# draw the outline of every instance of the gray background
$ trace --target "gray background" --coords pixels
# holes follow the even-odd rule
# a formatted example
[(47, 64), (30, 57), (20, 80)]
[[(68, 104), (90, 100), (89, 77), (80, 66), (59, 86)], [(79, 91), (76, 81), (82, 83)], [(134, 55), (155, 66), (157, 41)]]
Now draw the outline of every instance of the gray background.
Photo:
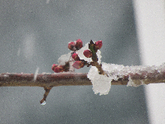
[[(92, 40), (103, 40), (102, 55), (102, 61), (109, 63), (112, 63), (128, 65), (140, 65), (140, 55), (138, 50), (138, 46), (135, 28), (133, 8), (131, 0), (127, 0), (123, 1), (119, 0), (84, 0), (80, 1), (72, 0), (50, 0), (47, 5), (46, 0), (16, 0), (12, 1), (8, 0), (0, 0), (0, 73), (8, 72), (12, 73), (15, 72), (34, 73), (38, 66), (39, 68), (39, 73), (46, 72), (51, 72), (51, 65), (57, 62), (58, 57), (63, 54), (68, 53), (67, 45), (69, 41), (81, 38), (84, 44)], [(3, 124), (9, 123), (16, 124), (20, 123), (33, 124), (57, 123), (62, 124), (122, 124), (147, 124), (148, 122), (144, 91), (142, 86), (137, 88), (122, 86), (112, 86), (109, 95), (103, 96), (95, 95), (92, 90), (92, 86), (70, 86), (66, 87), (56, 87), (52, 89), (47, 99), (47, 103), (45, 106), (41, 106), (39, 102), (42, 98), (44, 92), (43, 88), (37, 87), (0, 87), (0, 122)], [(83, 68), (85, 69), (76, 70), (76, 72), (87, 72), (90, 68)]]

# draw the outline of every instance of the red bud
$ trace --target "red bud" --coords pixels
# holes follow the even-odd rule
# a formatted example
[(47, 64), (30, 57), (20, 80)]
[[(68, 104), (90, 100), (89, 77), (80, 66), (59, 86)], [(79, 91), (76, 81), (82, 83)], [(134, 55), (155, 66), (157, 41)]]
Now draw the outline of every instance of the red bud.
[(84, 67), (85, 64), (84, 61), (75, 61), (73, 65), (72, 66), (77, 69), (79, 69), (83, 67)]
[(59, 66), (57, 64), (53, 64), (52, 67), (53, 72), (55, 68), (55, 67)]
[(81, 39), (77, 39), (76, 41), (76, 45), (75, 46), (77, 50), (81, 49), (83, 47), (83, 43)]
[(75, 51), (76, 50), (75, 45), (76, 45), (75, 42), (69, 42), (68, 44), (68, 48), (73, 51)]
[(72, 57), (75, 61), (79, 61), (80, 59), (77, 53), (73, 53), (72, 56)]
[(83, 55), (84, 53), (84, 56), (88, 58), (92, 57), (92, 52), (89, 50), (84, 50)]
[(62, 65), (58, 65), (60, 66), (55, 67), (54, 72), (59, 73), (59, 72), (63, 72), (64, 70), (64, 69)]
[(101, 48), (102, 46), (102, 41), (100, 40), (96, 42), (95, 43), (95, 49), (97, 50)]

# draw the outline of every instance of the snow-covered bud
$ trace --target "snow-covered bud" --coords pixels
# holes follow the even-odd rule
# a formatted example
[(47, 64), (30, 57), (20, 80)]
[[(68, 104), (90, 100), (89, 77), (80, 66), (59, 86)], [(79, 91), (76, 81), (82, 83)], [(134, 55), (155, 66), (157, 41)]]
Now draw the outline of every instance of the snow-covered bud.
[(53, 64), (52, 67), (53, 72), (55, 68), (55, 67), (59, 66), (57, 64)]
[(84, 56), (88, 58), (92, 57), (92, 52), (89, 50), (84, 50), (83, 55), (84, 53)]
[(79, 61), (80, 59), (77, 53), (76, 52), (72, 54), (72, 58), (76, 61)]
[(100, 40), (96, 42), (95, 43), (95, 49), (97, 50), (101, 48), (102, 46), (102, 41)]
[(54, 72), (59, 73), (59, 72), (63, 72), (64, 70), (64, 69), (62, 65), (58, 65), (60, 66), (55, 67)]
[(84, 67), (85, 63), (84, 61), (75, 61), (73, 65), (72, 66), (77, 69), (79, 69), (83, 67)]
[(76, 45), (75, 42), (69, 42), (68, 44), (68, 48), (73, 51), (75, 51), (76, 50), (75, 45)]
[(77, 50), (81, 49), (83, 47), (83, 43), (81, 39), (77, 39), (76, 41), (76, 45), (75, 46)]

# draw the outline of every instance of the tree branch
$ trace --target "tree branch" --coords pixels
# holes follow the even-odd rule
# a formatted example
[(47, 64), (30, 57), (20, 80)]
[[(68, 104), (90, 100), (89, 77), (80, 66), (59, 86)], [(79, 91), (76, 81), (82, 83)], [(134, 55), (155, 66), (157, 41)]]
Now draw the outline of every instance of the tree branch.
[[(0, 87), (5, 86), (34, 86), (45, 87), (64, 86), (68, 86), (87, 85), (92, 85), (90, 81), (87, 77), (87, 74), (85, 73), (58, 73), (53, 74), (49, 73), (45, 74), (37, 74), (37, 76), (35, 80), (34, 79), (34, 74), (22, 73), (1, 73), (0, 76)], [(164, 73), (160, 73), (156, 71), (152, 73), (147, 73), (147, 72), (140, 75), (138, 74), (128, 73), (130, 74), (123, 77), (124, 78), (119, 78), (117, 81), (113, 80), (112, 81), (112, 85), (127, 85), (127, 84), (129, 80), (129, 76), (131, 75), (131, 79), (135, 81), (136, 82), (144, 80), (144, 84), (155, 83), (165, 83), (165, 71)]]
[[(69, 86), (88, 85), (93, 85), (87, 77), (87, 74), (70, 72), (65, 72), (67, 73), (53, 73), (55, 74), (47, 73), (38, 74), (18, 73), (1, 73), (0, 76), (0, 87), (5, 86), (33, 86), (44, 87), (45, 92), (43, 96), (43, 99), (40, 101), (41, 105), (45, 105), (46, 103), (46, 99), (51, 89), (56, 86)], [(111, 81), (112, 85), (125, 85), (129, 84), (130, 87), (131, 86), (137, 86), (145, 84), (154, 83), (165, 83), (165, 69), (159, 70), (155, 69), (155, 70), (151, 72), (143, 70), (141, 73), (131, 73), (126, 72), (126, 75), (123, 75), (122, 78), (117, 78), (119, 79), (115, 80), (114, 79)], [(133, 85), (128, 83), (130, 82), (134, 84)], [(120, 77), (121, 77), (121, 75), (117, 76)], [(114, 73), (110, 74), (113, 75), (113, 74)]]

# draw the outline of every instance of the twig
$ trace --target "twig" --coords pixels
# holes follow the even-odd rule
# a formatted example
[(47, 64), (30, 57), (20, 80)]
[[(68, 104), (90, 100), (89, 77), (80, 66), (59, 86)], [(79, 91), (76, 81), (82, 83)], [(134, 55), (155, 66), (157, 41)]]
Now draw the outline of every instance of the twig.
[(53, 87), (44, 87), (45, 92), (43, 98), (40, 102), (40, 104), (44, 104), (43, 105), (47, 103), (45, 102), (47, 97), (49, 93), (52, 88)]

